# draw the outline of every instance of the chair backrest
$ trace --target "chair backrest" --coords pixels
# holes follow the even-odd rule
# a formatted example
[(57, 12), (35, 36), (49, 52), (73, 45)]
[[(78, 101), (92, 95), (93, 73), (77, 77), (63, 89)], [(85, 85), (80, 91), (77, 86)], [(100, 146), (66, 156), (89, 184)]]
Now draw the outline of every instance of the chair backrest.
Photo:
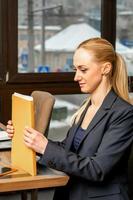
[(49, 126), (52, 112), (55, 100), (54, 96), (51, 94), (47, 92), (43, 91), (33, 91), (31, 94), (31, 95), (33, 98), (35, 110), (35, 129), (40, 132), (44, 134), (47, 138)]

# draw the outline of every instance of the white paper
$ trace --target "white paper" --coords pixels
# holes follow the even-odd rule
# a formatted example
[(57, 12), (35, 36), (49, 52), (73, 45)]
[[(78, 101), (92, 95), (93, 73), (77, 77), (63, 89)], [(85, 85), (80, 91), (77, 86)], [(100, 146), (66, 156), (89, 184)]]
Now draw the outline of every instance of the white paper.
[(8, 138), (8, 133), (5, 131), (0, 131), (0, 141), (10, 140), (9, 136)]
[(18, 93), (15, 92), (13, 95), (27, 100), (32, 101), (33, 101), (33, 97), (28, 95), (25, 95)]

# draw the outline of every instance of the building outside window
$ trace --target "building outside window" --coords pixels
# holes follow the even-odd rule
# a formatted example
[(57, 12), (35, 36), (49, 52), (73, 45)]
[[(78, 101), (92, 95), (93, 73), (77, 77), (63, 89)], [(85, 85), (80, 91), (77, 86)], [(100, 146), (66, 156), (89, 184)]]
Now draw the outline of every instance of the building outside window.
[(117, 0), (117, 34), (116, 41), (119, 42), (119, 47), (118, 52), (122, 54), (123, 54), (124, 57), (127, 65), (127, 69), (128, 73), (129, 76), (133, 76), (133, 27), (133, 1), (131, 0)]
[(19, 0), (18, 3), (18, 73), (26, 73), (30, 72), (37, 73), (62, 72), (72, 72), (72, 62), (73, 52), (80, 42), (91, 37), (95, 37), (100, 36), (101, 5), (101, 1), (83, 0), (84, 1), (76, 0), (61, 0), (63, 1), (55, 0), (25, 0), (23, 1)]

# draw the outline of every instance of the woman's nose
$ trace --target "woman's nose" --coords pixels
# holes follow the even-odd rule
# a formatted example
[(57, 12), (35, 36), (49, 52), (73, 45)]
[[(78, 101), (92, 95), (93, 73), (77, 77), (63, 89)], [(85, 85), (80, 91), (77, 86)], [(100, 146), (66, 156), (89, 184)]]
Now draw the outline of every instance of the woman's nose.
[(81, 77), (78, 71), (75, 72), (74, 81), (78, 81), (82, 78)]

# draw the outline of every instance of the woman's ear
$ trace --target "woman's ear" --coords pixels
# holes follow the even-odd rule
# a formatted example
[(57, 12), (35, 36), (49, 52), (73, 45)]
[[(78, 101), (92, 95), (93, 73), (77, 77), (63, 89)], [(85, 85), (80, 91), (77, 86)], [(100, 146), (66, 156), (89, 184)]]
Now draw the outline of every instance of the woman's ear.
[(110, 74), (110, 73), (112, 70), (112, 66), (110, 62), (105, 62), (107, 63), (104, 63), (101, 69), (102, 71), (102, 75), (106, 75)]

